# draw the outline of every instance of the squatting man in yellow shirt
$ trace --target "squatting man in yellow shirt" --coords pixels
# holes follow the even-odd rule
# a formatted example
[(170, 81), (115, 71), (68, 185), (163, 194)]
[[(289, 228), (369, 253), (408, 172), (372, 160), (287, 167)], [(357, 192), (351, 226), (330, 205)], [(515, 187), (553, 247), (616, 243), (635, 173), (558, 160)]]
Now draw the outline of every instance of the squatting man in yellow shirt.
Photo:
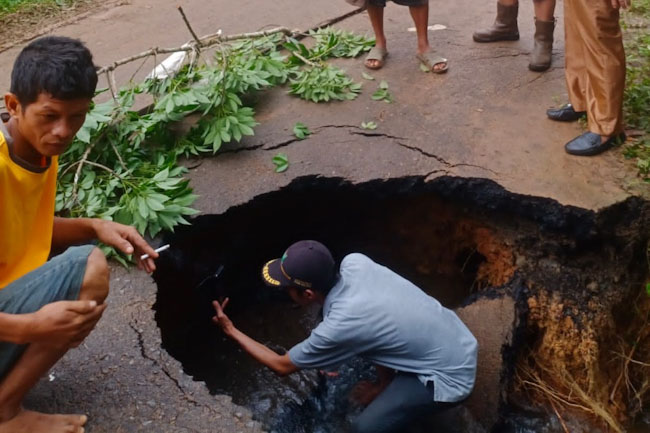
[[(158, 256), (134, 228), (103, 220), (56, 218), (54, 212), (58, 156), (64, 152), (85, 120), (97, 85), (97, 76), (90, 52), (80, 41), (62, 37), (46, 37), (34, 41), (22, 50), (15, 62), (12, 73), (10, 93), (5, 94), (5, 106), (11, 117), (7, 123), (0, 123), (0, 433), (81, 433), (86, 420), (85, 415), (48, 415), (27, 410), (22, 407), (24, 396), (51, 367), (71, 348), (78, 346), (94, 328), (106, 307), (104, 301), (108, 294), (109, 274), (106, 259), (100, 250), (84, 243), (97, 239), (128, 254)], [(148, 259), (138, 264), (148, 272), (154, 271), (153, 259)], [(66, 251), (49, 259), (51, 252)]]

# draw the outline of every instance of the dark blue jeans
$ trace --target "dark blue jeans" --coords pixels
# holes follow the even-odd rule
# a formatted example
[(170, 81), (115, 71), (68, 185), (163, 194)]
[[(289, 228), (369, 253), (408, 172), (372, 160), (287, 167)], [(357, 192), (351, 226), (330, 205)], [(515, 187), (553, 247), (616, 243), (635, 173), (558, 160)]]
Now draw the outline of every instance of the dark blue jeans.
[(431, 415), (441, 411), (455, 406), (460, 403), (435, 402), (433, 398), (434, 385), (430, 381), (426, 388), (414, 374), (398, 373), (388, 386), (360, 415), (353, 423), (352, 429), (353, 433), (384, 433), (399, 432), (413, 422), (427, 415)]

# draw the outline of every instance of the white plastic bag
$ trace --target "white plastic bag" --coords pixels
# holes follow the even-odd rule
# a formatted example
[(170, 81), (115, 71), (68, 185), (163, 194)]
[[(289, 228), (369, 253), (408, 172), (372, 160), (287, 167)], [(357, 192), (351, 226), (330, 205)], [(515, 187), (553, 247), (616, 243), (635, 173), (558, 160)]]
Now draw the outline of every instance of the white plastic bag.
[[(155, 68), (147, 77), (147, 79), (164, 79), (170, 76), (173, 77), (176, 75), (183, 65), (188, 54), (188, 52), (184, 51), (180, 51), (173, 53), (159, 64)], [(183, 47), (189, 46), (187, 43)]]

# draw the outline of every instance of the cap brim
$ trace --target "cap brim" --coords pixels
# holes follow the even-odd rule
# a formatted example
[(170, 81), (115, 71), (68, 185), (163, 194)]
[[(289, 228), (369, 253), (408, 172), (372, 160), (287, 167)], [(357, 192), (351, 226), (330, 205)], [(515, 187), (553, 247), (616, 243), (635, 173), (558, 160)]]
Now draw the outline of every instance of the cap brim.
[(270, 261), (265, 264), (262, 270), (262, 277), (264, 282), (267, 286), (280, 288), (281, 287), (286, 287), (290, 286), (290, 281), (284, 275), (280, 267), (281, 265), (281, 259), (276, 259)]

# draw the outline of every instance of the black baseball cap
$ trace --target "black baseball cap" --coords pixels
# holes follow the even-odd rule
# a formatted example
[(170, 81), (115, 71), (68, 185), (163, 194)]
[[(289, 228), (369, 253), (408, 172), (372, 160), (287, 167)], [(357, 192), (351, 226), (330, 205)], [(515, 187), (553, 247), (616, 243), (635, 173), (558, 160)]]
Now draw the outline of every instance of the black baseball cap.
[(281, 258), (272, 260), (266, 263), (262, 270), (262, 276), (264, 281), (268, 286), (285, 288), (290, 287), (295, 287), (303, 289), (314, 289), (325, 293), (334, 285), (337, 274), (333, 257), (329, 250), (322, 243), (312, 240), (304, 240), (292, 244), (285, 252)]

